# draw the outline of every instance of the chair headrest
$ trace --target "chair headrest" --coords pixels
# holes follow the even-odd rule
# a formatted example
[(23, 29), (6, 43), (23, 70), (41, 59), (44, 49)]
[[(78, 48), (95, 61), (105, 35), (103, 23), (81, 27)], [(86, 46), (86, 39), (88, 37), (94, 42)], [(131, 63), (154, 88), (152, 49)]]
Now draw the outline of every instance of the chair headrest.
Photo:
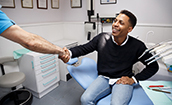
[(0, 64), (2, 64), (6, 62), (14, 61), (14, 60), (13, 56), (7, 56), (3, 57), (0, 57)]

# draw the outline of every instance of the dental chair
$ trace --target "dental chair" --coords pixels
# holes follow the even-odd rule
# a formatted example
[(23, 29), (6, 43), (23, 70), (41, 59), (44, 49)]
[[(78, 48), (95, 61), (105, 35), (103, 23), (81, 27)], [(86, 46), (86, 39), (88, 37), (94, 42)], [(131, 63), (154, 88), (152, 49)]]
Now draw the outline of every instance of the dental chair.
[(0, 63), (2, 74), (2, 76), (0, 76), (0, 87), (3, 88), (11, 88), (12, 92), (11, 92), (4, 96), (0, 99), (0, 105), (31, 105), (33, 97), (31, 93), (27, 90), (23, 88), (24, 89), (20, 89), (16, 90), (16, 87), (23, 83), (25, 80), (25, 74), (21, 72), (17, 72), (5, 73), (4, 66), (5, 63), (9, 62), (14, 61), (13, 56), (9, 56), (7, 57), (1, 57), (0, 59)]
[[(79, 83), (82, 88), (86, 90), (91, 83), (96, 79), (98, 75), (97, 70), (97, 66), (96, 62), (92, 59), (88, 58), (83, 58), (80, 65), (76, 67), (72, 65), (68, 65), (67, 68), (71, 76)], [(129, 103), (129, 105), (153, 105), (153, 103), (149, 98), (141, 86), (139, 84), (134, 87), (134, 88), (132, 97)], [(97, 105), (110, 105), (111, 95), (111, 94), (107, 96), (98, 101)], [(68, 61), (70, 62), (71, 60)], [(71, 63), (67, 63), (69, 64)]]

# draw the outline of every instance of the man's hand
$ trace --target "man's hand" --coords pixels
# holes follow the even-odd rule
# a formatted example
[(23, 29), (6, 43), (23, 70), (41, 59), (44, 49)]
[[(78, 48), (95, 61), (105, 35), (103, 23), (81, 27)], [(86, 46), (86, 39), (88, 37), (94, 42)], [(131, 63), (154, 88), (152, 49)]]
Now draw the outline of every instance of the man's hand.
[(115, 83), (118, 84), (126, 84), (131, 85), (135, 82), (134, 81), (133, 79), (128, 77), (129, 76), (123, 76)]
[(60, 59), (65, 63), (67, 63), (68, 62), (70, 58), (70, 54), (68, 49), (65, 47), (62, 49), (66, 52), (65, 53), (64, 55), (59, 55), (59, 59)]

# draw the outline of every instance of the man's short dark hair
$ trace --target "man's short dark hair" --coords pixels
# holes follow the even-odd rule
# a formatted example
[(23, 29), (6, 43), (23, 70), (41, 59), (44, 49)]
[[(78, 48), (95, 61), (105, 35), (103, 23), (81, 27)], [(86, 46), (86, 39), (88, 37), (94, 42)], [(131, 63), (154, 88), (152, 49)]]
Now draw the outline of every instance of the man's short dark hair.
[(122, 14), (124, 14), (128, 16), (129, 17), (129, 21), (131, 24), (133, 28), (134, 28), (137, 22), (137, 19), (135, 15), (129, 11), (127, 10), (123, 10), (119, 13)]

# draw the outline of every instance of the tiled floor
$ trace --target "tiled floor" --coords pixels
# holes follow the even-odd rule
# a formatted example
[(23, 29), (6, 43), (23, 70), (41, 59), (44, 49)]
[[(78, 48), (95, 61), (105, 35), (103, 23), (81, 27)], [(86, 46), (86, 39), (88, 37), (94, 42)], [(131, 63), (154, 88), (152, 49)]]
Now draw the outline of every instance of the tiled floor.
[(40, 99), (34, 97), (33, 100), (33, 101), (32, 105), (81, 105), (80, 100), (81, 94), (83, 93), (84, 89), (81, 87), (80, 86), (74, 79), (70, 79), (69, 81), (65, 82), (64, 81), (60, 81), (60, 85), (55, 89)]
[[(33, 100), (32, 105), (81, 105), (80, 100), (81, 95), (84, 91), (84, 90), (73, 78), (71, 79), (70, 80), (66, 82), (62, 81), (60, 81), (60, 85), (56, 88), (44, 96), (40, 99), (39, 98), (33, 97)], [(0, 97), (1, 97), (7, 94), (8, 92), (9, 94), (10, 89), (0, 89)], [(11, 103), (7, 104), (10, 105), (11, 105)]]

